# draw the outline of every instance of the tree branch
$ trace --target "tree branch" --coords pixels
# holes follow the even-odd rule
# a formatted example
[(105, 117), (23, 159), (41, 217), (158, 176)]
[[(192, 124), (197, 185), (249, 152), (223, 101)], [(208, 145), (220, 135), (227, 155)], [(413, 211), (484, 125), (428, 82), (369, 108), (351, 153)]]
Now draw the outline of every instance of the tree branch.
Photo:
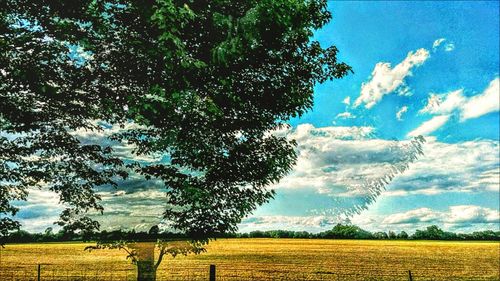
[(161, 244), (161, 246), (159, 256), (157, 261), (155, 265), (155, 271), (158, 268), (161, 263), (161, 262), (163, 258), (163, 257), (167, 251), (166, 250), (167, 245), (165, 244)]
[(135, 254), (127, 249), (125, 246), (119, 246), (119, 249), (122, 249), (127, 252), (133, 263), (136, 263), (137, 261), (136, 257), (135, 259)]

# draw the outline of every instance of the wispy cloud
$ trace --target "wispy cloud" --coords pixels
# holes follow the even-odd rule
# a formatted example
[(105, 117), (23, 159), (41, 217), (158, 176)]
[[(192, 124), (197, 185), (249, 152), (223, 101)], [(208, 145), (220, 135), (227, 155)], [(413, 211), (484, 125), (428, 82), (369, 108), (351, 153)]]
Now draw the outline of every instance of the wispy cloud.
[(442, 114), (448, 114), (452, 113), (456, 110), (461, 108), (465, 103), (467, 99), (463, 94), (463, 89), (459, 89), (448, 93), (442, 94), (437, 94), (431, 93), (424, 108), (419, 111), (419, 114), (424, 114), (426, 113), (435, 115)]
[(441, 116), (436, 116), (429, 120), (422, 123), (419, 127), (412, 131), (408, 133), (408, 137), (413, 137), (421, 135), (425, 136), (430, 134), (438, 129), (444, 125), (449, 120), (450, 116), (451, 115), (439, 115)]
[(368, 81), (362, 84), (360, 96), (354, 101), (354, 106), (357, 107), (364, 103), (365, 108), (370, 109), (380, 101), (384, 96), (396, 91), (401, 90), (401, 94), (407, 95), (409, 91), (408, 87), (404, 83), (405, 78), (412, 75), (412, 69), (421, 65), (430, 57), (429, 51), (423, 48), (421, 48), (413, 52), (409, 52), (406, 58), (401, 62), (392, 68), (390, 63), (384, 62), (377, 63)]
[(444, 49), (444, 51), (449, 52), (454, 50), (455, 49), (455, 45), (453, 42), (449, 42), (446, 38), (440, 38), (436, 40), (435, 40), (432, 47), (434, 53), (435, 52), (436, 52), (442, 45)]
[(486, 114), (493, 112), (498, 112), (500, 109), (500, 94), (499, 83), (500, 79), (498, 77), (489, 83), (488, 87), (480, 94), (473, 96), (466, 101), (461, 108), (461, 120), (463, 121), (468, 119), (477, 118)]
[(447, 40), (444, 38), (440, 38), (438, 39), (433, 42), (433, 46), (431, 47), (435, 50), (438, 47), (445, 41)]
[(404, 106), (400, 108), (396, 114), (396, 117), (398, 121), (402, 121), (403, 119), (403, 114), (407, 112), (408, 110), (408, 106)]
[(348, 106), (348, 104), (349, 106), (351, 102), (350, 97), (351, 96), (347, 96), (347, 97), (343, 99), (342, 103)]
[(342, 119), (352, 119), (357, 117), (355, 116), (349, 112), (347, 111), (344, 112), (340, 113), (336, 115), (336, 118), (339, 119), (339, 118)]
[(419, 111), (420, 115), (426, 113), (435, 115), (442, 114), (459, 113), (461, 121), (480, 117), (488, 113), (500, 111), (500, 92), (499, 83), (500, 79), (497, 77), (491, 81), (485, 90), (479, 94), (469, 97), (464, 96), (463, 89), (457, 90), (442, 94), (437, 94), (431, 93), (424, 108)]
[(458, 116), (461, 122), (471, 119), (480, 117), (489, 113), (500, 111), (500, 94), (499, 83), (500, 79), (498, 77), (491, 81), (485, 90), (481, 93), (470, 97), (465, 97), (463, 89), (457, 90), (442, 94), (437, 94), (431, 93), (427, 100), (426, 104), (419, 112), (419, 114), (428, 114), (435, 115), (433, 118), (423, 123), (417, 128), (409, 133), (408, 136), (425, 135), (430, 134), (446, 124), (452, 115)]

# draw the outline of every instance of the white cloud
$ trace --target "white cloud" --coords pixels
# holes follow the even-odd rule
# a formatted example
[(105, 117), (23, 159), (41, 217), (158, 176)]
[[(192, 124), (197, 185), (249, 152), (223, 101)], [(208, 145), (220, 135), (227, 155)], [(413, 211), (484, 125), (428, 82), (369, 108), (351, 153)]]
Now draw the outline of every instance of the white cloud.
[(78, 138), (83, 144), (97, 144), (111, 146), (113, 149), (113, 154), (118, 157), (127, 160), (150, 162), (156, 162), (161, 159), (162, 155), (158, 153), (157, 154), (143, 155), (145, 154), (138, 155), (134, 153), (136, 145), (128, 143), (127, 141), (112, 141), (110, 138), (112, 135), (130, 130), (145, 129), (148, 128), (133, 122), (128, 122), (122, 126), (114, 124), (110, 124), (97, 120), (93, 122), (99, 129), (94, 130), (80, 129), (71, 132), (69, 133)]
[(463, 89), (457, 90), (442, 94), (437, 94), (431, 93), (428, 98), (427, 103), (419, 112), (419, 114), (428, 114), (437, 115), (430, 120), (423, 123), (419, 127), (408, 134), (408, 136), (414, 136), (420, 134), (424, 135), (429, 134), (441, 127), (449, 120), (451, 115), (455, 114), (460, 116), (460, 121), (462, 122), (468, 119), (477, 118), (489, 113), (500, 111), (500, 94), (499, 83), (500, 79), (497, 77), (489, 83), (488, 87), (481, 93), (470, 97), (464, 96)]
[(440, 38), (436, 40), (435, 40), (432, 47), (433, 47), (433, 49), (437, 48), (438, 47), (445, 41), (447, 40), (444, 38)]
[(449, 52), (454, 50), (455, 48), (455, 46), (453, 42), (449, 42), (446, 38), (440, 38), (436, 40), (435, 40), (432, 47), (433, 51), (436, 52), (439, 47), (443, 45), (444, 47), (444, 51)]
[(405, 230), (411, 234), (417, 229), (423, 229), (431, 225), (436, 225), (446, 231), (463, 232), (469, 232), (489, 229), (494, 231), (500, 227), (499, 210), (473, 205), (460, 205), (458, 206), (450, 206), (444, 210), (437, 210), (427, 207), (423, 207), (386, 215), (383, 215), (368, 211), (368, 212), (354, 216), (351, 220), (352, 223), (371, 231)]
[(372, 73), (369, 81), (362, 84), (360, 96), (354, 101), (354, 106), (357, 107), (364, 103), (366, 108), (369, 109), (379, 102), (384, 96), (400, 89), (401, 89), (400, 93), (407, 94), (409, 91), (403, 80), (412, 74), (411, 70), (415, 67), (422, 65), (430, 56), (429, 52), (425, 49), (422, 48), (414, 52), (409, 52), (406, 58), (400, 63), (393, 68), (391, 68), (391, 63), (382, 63), (384, 62), (377, 63)]
[(495, 223), (493, 222), (499, 223), (500, 217), (498, 210), (494, 210), (489, 208), (484, 208), (479, 206), (469, 205), (462, 205), (458, 206), (451, 206), (449, 214), (444, 217), (444, 221), (448, 223)]
[(421, 208), (412, 210), (405, 212), (392, 214), (386, 217), (382, 222), (384, 224), (397, 224), (410, 223), (412, 224), (422, 222), (433, 222), (437, 220), (439, 216), (436, 212), (428, 208)]
[(426, 106), (418, 112), (420, 113), (439, 114), (449, 114), (457, 111), (460, 112), (461, 119), (462, 121), (473, 118), (476, 118), (489, 113), (499, 111), (500, 109), (500, 101), (499, 78), (497, 77), (489, 83), (488, 87), (481, 93), (470, 97), (465, 97), (463, 94), (463, 89), (457, 90), (443, 94), (431, 94), (428, 99)]
[(414, 162), (411, 166), (405, 173), (394, 179), (384, 196), (392, 196), (425, 195), (429, 196), (451, 192), (467, 193), (476, 192), (498, 192), (500, 184), (500, 172), (498, 168), (500, 161), (498, 142), (489, 140), (480, 140), (449, 144), (436, 141), (435, 138), (428, 137), (427, 142), (424, 147), (424, 154), (418, 161)]
[(407, 112), (408, 110), (408, 106), (404, 106), (400, 108), (396, 114), (396, 117), (398, 121), (402, 121), (403, 120), (402, 118), (403, 114)]
[[(298, 160), (293, 172), (271, 187), (277, 189), (278, 194), (296, 194), (294, 198), (286, 201), (296, 214), (310, 214), (306, 217), (297, 215), (289, 218), (280, 214), (259, 220), (267, 223), (245, 222), (249, 228), (251, 223), (259, 229), (263, 229), (265, 225), (281, 228), (287, 225), (296, 230), (311, 229), (321, 230), (340, 220), (329, 209), (341, 208), (347, 210), (364, 203), (363, 198), (371, 194), (365, 189), (364, 182), (386, 175), (392, 164), (400, 161), (404, 155), (402, 145), (406, 143), (372, 138), (375, 130), (371, 127), (329, 127), (317, 128), (310, 124), (303, 124), (294, 129), (283, 129), (277, 133), (297, 140)], [(395, 178), (382, 195), (386, 197), (407, 196), (442, 196), (447, 193), (459, 193), (464, 194), (489, 192), (497, 196), (500, 183), (498, 141), (479, 140), (450, 144), (440, 142), (430, 136), (423, 148), (425, 155), (410, 165), (409, 169)], [(132, 175), (131, 179), (119, 183), (121, 193), (111, 188), (101, 188), (99, 193), (102, 197), (105, 208), (105, 216), (98, 218), (104, 229), (137, 226), (145, 227), (161, 220), (161, 214), (165, 207), (165, 189), (161, 183), (152, 181), (146, 182), (136, 175)], [(60, 210), (57, 195), (33, 191), (29, 202), (22, 206), (30, 215), (25, 211), (22, 220), (27, 229), (42, 230), (56, 220)], [(491, 223), (491, 212), (475, 211), (471, 208), (457, 208), (445, 223), (452, 225), (462, 225), (465, 218), (484, 216), (487, 223)], [(419, 210), (411, 214), (427, 219), (432, 218), (433, 211)], [(310, 206), (304, 205), (310, 196), (315, 196)], [(373, 217), (373, 222), (381, 223), (382, 219)]]
[(350, 102), (350, 96), (348, 96), (341, 102), (346, 105), (350, 105), (351, 100)]
[(476, 118), (481, 116), (492, 112), (496, 112), (500, 110), (500, 94), (499, 83), (500, 79), (497, 77), (496, 79), (492, 80), (488, 86), (481, 94), (470, 97), (463, 105), (461, 108), (461, 120), (463, 121), (469, 119)]
[(433, 132), (440, 128), (442, 126), (449, 120), (450, 116), (451, 115), (439, 115), (441, 116), (436, 116), (429, 120), (421, 124), (419, 127), (412, 131), (407, 134), (409, 137), (413, 137), (421, 135), (428, 135)]
[(337, 118), (344, 119), (352, 119), (357, 117), (353, 115), (350, 112), (346, 111), (338, 114), (337, 114), (336, 118), (339, 119)]
[(450, 206), (447, 211), (438, 211), (427, 208), (422, 208), (411, 210), (401, 213), (392, 214), (383, 219), (382, 224), (416, 224), (421, 223), (452, 224), (490, 223), (499, 223), (500, 216), (497, 210), (473, 205), (460, 205), (458, 206)]
[(408, 141), (401, 142), (376, 139), (370, 139), (374, 128), (368, 127), (330, 127), (316, 128), (310, 124), (301, 124), (297, 129), (288, 131), (287, 136), (297, 141), (298, 161), (292, 173), (270, 188), (279, 190), (299, 192), (307, 191), (313, 194), (320, 196), (319, 200), (327, 199), (331, 203), (321, 207), (310, 207), (318, 214), (326, 214), (347, 215), (364, 209), (379, 196), (384, 187), (378, 183), (381, 181), (390, 182), (395, 171), (399, 172), (403, 170), (395, 167), (409, 162), (406, 158), (408, 154)]
[(28, 189), (29, 195), (27, 201), (18, 201), (13, 203), (21, 210), (13, 217), (22, 224), (22, 229), (32, 232), (40, 232), (44, 230), (48, 227), (56, 228), (53, 223), (58, 220), (59, 214), (63, 208), (59, 203), (59, 196), (54, 192), (48, 190), (32, 189)]
[(431, 93), (428, 98), (426, 106), (419, 111), (420, 114), (428, 113), (431, 114), (448, 114), (452, 113), (456, 110), (461, 108), (466, 102), (467, 98), (463, 94), (463, 89), (459, 89), (445, 94), (437, 94)]
[(240, 232), (248, 232), (254, 230), (274, 230), (278, 229), (283, 230), (307, 230), (315, 232), (330, 228), (334, 225), (339, 222), (336, 218), (321, 215), (317, 216), (289, 216), (277, 215), (275, 216), (251, 216), (243, 220), (239, 226)]
[[(427, 207), (423, 207), (386, 215), (374, 214), (369, 212), (360, 214), (353, 217), (350, 221), (354, 224), (370, 231), (383, 231), (394, 230), (398, 231), (405, 230), (411, 233), (418, 229), (423, 229), (428, 226), (435, 224), (447, 231), (468, 232), (477, 230), (492, 229), (496, 229), (499, 227), (500, 217), (498, 210), (474, 205), (459, 205), (455, 206), (449, 206), (447, 210), (440, 211)], [(292, 215), (288, 216), (284, 215), (269, 215), (265, 216), (251, 216), (243, 220), (239, 225), (239, 232), (249, 232), (255, 230), (293, 230), (297, 231), (306, 230), (310, 232), (318, 232), (328, 230), (338, 223), (346, 223), (343, 220), (332, 216), (318, 215), (296, 216)]]
[(455, 48), (455, 47), (454, 43), (448, 43), (445, 45), (445, 49), (443, 49), (447, 52), (453, 51)]
[[(292, 173), (272, 187), (281, 190), (298, 189), (307, 189), (326, 196), (361, 197), (366, 195), (366, 190), (359, 189), (362, 183), (386, 174), (391, 164), (400, 161), (402, 150), (401, 145), (405, 142), (395, 142), (369, 138), (374, 128), (366, 127), (332, 127), (316, 128), (309, 124), (302, 124), (295, 130), (291, 130), (287, 133), (289, 137), (298, 140), (298, 161)], [(389, 196), (424, 195), (431, 196), (449, 192), (489, 192), (498, 190), (499, 183), (498, 163), (500, 162), (498, 152), (498, 144), (494, 141), (481, 140), (450, 144), (439, 142), (435, 138), (429, 137), (423, 147), (424, 155), (417, 161), (411, 164), (408, 170), (395, 178), (384, 195)]]

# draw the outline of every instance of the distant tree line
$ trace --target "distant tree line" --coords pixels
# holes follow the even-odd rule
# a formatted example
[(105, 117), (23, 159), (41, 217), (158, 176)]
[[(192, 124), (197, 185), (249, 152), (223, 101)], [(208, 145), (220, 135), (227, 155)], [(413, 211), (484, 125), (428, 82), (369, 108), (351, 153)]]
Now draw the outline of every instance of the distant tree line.
[[(248, 233), (231, 233), (218, 235), (218, 238), (285, 238), (320, 239), (355, 239), (378, 240), (479, 240), (500, 241), (500, 231), (496, 231), (488, 230), (469, 233), (457, 233), (444, 231), (435, 225), (429, 226), (425, 229), (417, 230), (411, 235), (404, 231), (397, 233), (393, 231), (383, 232), (371, 232), (354, 225), (346, 225), (338, 224), (330, 230), (317, 233), (312, 233), (305, 231), (275, 230), (263, 231), (252, 231)], [(10, 243), (51, 242), (78, 241), (114, 241), (123, 240), (130, 241), (134, 240), (171, 239), (182, 239), (188, 237), (178, 233), (159, 233), (128, 231), (119, 230), (111, 231), (102, 231), (98, 233), (89, 234), (87, 233), (83, 235), (64, 231), (54, 232), (52, 228), (48, 228), (42, 233), (32, 233), (22, 230), (17, 231), (10, 234), (5, 242)]]
[(249, 233), (235, 233), (229, 237), (244, 238), (300, 238), (323, 239), (359, 239), (382, 240), (470, 240), (491, 240), (500, 241), (500, 231), (484, 230), (486, 231), (478, 231), (471, 233), (457, 233), (444, 231), (435, 225), (429, 226), (425, 229), (421, 230), (417, 230), (414, 234), (410, 235), (404, 231), (397, 233), (393, 231), (385, 232), (371, 232), (354, 225), (346, 225), (338, 224), (330, 230), (317, 233), (311, 233), (304, 231), (272, 230), (268, 231), (253, 231)]

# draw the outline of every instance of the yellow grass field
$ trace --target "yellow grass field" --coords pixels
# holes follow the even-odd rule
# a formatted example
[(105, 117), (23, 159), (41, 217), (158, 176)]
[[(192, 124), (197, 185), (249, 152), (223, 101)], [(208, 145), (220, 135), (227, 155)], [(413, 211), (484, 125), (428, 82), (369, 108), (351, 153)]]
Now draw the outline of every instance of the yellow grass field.
[[(196, 256), (192, 255), (165, 259), (158, 271), (158, 280), (208, 280), (209, 265), (214, 264), (217, 268), (217, 280), (409, 280), (408, 271), (410, 269), (414, 280), (500, 280), (499, 272), (500, 262), (500, 242), (441, 242), (419, 241), (380, 241), (281, 239), (219, 239), (210, 243), (206, 253)], [(37, 263), (41, 263), (41, 280), (134, 280), (135, 268), (129, 261), (125, 260), (125, 253), (117, 250), (101, 250), (90, 252), (84, 252), (85, 243), (47, 243), (43, 244), (24, 244), (8, 245), (1, 251), (0, 272), (0, 280), (36, 280)]]

